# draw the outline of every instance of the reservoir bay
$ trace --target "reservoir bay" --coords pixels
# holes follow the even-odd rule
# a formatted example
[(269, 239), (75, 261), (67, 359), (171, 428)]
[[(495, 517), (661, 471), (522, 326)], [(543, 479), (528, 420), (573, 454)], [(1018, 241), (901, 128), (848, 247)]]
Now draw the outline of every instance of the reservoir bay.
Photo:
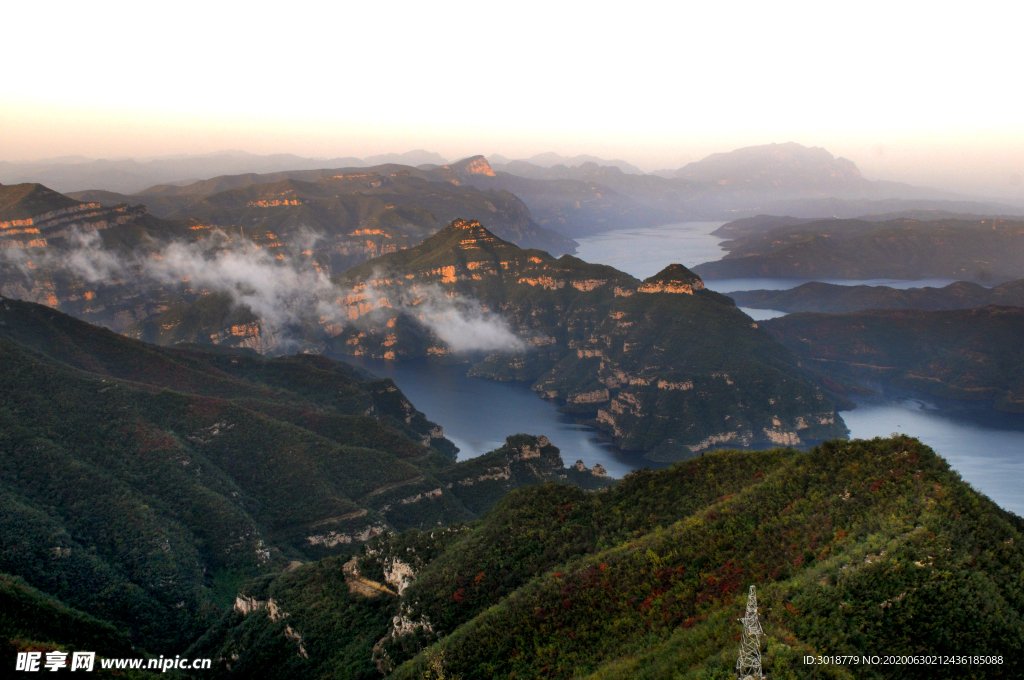
[[(460, 448), (459, 460), (473, 457), (502, 446), (506, 436), (521, 432), (547, 436), (560, 450), (567, 465), (581, 459), (589, 468), (598, 462), (615, 478), (642, 467), (664, 467), (633, 453), (620, 451), (596, 431), (559, 412), (555, 403), (543, 400), (525, 384), (499, 382), (466, 376), (467, 365), (443, 365), (423, 360), (392, 362), (336, 357), (391, 378), (427, 417), (443, 426), (446, 436)], [(974, 404), (943, 403), (900, 396), (882, 396), (858, 401), (857, 409), (841, 412), (854, 438), (888, 437), (894, 431), (917, 437), (940, 453), (969, 483), (1004, 508), (1024, 517), (1024, 497), (1018, 484), (1024, 477), (1024, 416), (997, 413)], [(688, 267), (723, 257), (720, 238), (709, 234), (723, 222), (693, 222), (648, 228), (621, 230), (580, 239), (577, 256), (585, 261), (611, 265), (643, 280), (676, 261)], [(725, 294), (739, 290), (793, 288), (807, 280), (735, 279), (706, 282), (709, 289)], [(901, 288), (948, 285), (952, 280), (934, 279), (917, 281), (882, 280), (874, 281), (831, 280), (826, 282), (848, 285), (884, 285)], [(743, 309), (756, 321), (783, 314), (772, 310)]]

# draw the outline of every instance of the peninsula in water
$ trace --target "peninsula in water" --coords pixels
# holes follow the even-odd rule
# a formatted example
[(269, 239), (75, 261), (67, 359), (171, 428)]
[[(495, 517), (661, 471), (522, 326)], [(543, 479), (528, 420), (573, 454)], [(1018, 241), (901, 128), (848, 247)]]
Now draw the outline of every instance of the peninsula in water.
[(881, 222), (862, 219), (824, 219), (738, 234), (734, 239), (720, 245), (729, 252), (722, 260), (698, 265), (693, 270), (705, 279), (778, 278), (791, 279), (909, 279), (940, 278), (995, 283), (1024, 278), (1024, 221), (1020, 218), (955, 219), (923, 220), (901, 218)]
[(534, 390), (607, 432), (621, 449), (645, 451), (655, 460), (681, 459), (727, 442), (733, 445), (795, 444), (829, 438), (846, 433), (832, 400), (805, 377), (790, 355), (725, 296), (707, 290), (699, 277), (678, 263), (643, 281), (608, 266), (590, 264), (568, 255), (557, 259), (541, 251), (524, 250), (493, 235), (478, 222), (456, 221), (419, 245), (355, 267), (334, 279), (348, 303), (352, 321), (328, 342), (333, 351), (395, 360), (428, 356), (446, 360), (467, 361), (417, 318), (421, 306), (430, 309), (430, 290), (439, 291), (443, 300), (473, 301), (501, 316), (521, 346), (498, 349), (474, 361), (471, 375), (532, 383)]

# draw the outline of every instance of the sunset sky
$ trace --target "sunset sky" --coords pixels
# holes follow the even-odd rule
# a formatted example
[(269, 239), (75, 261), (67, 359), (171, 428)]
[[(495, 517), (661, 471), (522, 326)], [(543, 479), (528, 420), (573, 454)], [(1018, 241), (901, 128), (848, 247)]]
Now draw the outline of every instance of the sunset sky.
[(648, 170), (679, 166), (708, 154), (754, 144), (791, 141), (822, 147), (855, 161), (868, 178), (900, 180), (993, 195), (1021, 195), (1024, 148), (1019, 27), (1024, 24), (1024, 4), (973, 3), (952, 11), (935, 3), (631, 3), (611, 6), (592, 3), (177, 3), (166, 5), (103, 3), (17, 4), (4, 10), (7, 73), (0, 81), (0, 160), (15, 161), (80, 154), (91, 157), (139, 157), (210, 152), (225, 149), (324, 157), (369, 155), (424, 147), (451, 159), (477, 153), (522, 157), (545, 151), (622, 158)]

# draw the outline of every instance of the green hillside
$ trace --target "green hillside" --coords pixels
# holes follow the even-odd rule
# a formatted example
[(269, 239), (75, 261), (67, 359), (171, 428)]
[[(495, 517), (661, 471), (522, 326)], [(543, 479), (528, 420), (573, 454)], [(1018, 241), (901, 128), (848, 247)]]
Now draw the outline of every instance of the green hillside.
[(529, 469), (472, 485), (460, 481), (480, 474), (480, 459), (454, 464), (455, 447), (411, 405), (389, 379), (379, 380), (348, 365), (308, 354), (265, 360), (254, 353), (196, 346), (169, 350), (125, 338), (38, 305), (0, 298), (0, 506), (0, 572), (14, 575), (64, 604), (110, 624), (150, 652), (180, 652), (231, 605), (238, 582), (327, 555), (351, 553), (364, 541), (386, 530), (425, 527), (472, 519), (512, 487), (547, 479), (571, 479), (600, 486), (607, 480), (564, 470), (557, 453)]
[(228, 295), (220, 292), (201, 296), (193, 302), (185, 302), (175, 305), (164, 311), (130, 325), (123, 331), (126, 336), (152, 343), (168, 346), (184, 343), (210, 343), (212, 339), (221, 345), (251, 349), (260, 352), (265, 352), (274, 341), (258, 317), (246, 307), (236, 306)]
[[(383, 536), (368, 544), (358, 561), (325, 560), (241, 589), (251, 608), (228, 615), (190, 651), (221, 658), (211, 677), (249, 677), (258, 668), (262, 677), (421, 678), (425, 677), (498, 678), (733, 678), (743, 609), (749, 584), (758, 586), (765, 672), (776, 678), (1016, 678), (1024, 671), (1016, 652), (1024, 644), (1023, 521), (972, 490), (931, 449), (908, 437), (872, 441), (830, 442), (805, 453), (784, 449), (758, 452), (718, 451), (658, 472), (637, 471), (606, 492), (589, 494), (567, 485), (550, 484), (513, 491), (481, 520), (468, 526)], [(804, 665), (804, 655), (973, 655), (1002, 657), (997, 665), (864, 665), (829, 667)]]
[(763, 322), (764, 327), (783, 344), (793, 351), (807, 368), (845, 384), (881, 384), (913, 389), (941, 398), (989, 401), (999, 410), (1024, 413), (1024, 357), (1021, 352), (1021, 340), (1024, 336), (1024, 308), (990, 305), (966, 310), (928, 311), (915, 309), (899, 310), (870, 310), (838, 315), (799, 313)]
[(851, 220), (825, 219), (745, 234), (722, 244), (729, 252), (721, 261), (700, 264), (693, 270), (706, 279), (747, 278), (847, 279), (893, 278), (898, 279), (947, 278), (991, 283), (1024, 278), (1024, 222), (1018, 220), (990, 219), (977, 220), (941, 220), (921, 221), (907, 219), (873, 222), (861, 219)]
[[(741, 446), (819, 441), (846, 433), (832, 400), (808, 382), (790, 354), (724, 296), (705, 290), (700, 278), (678, 264), (643, 282), (607, 266), (590, 264), (568, 255), (557, 259), (537, 250), (523, 250), (498, 238), (476, 222), (456, 221), (419, 245), (360, 265), (335, 278), (353, 320), (328, 342), (333, 351), (395, 360), (425, 356), (474, 362), (469, 373), (494, 379), (528, 381), (543, 397), (557, 400), (563, 409), (587, 419), (611, 435), (623, 449), (647, 451), (656, 460), (678, 460), (725, 442)], [(477, 356), (460, 354), (417, 320), (417, 306), (428, 298), (475, 300), (486, 310), (500, 310), (500, 317), (523, 342), (524, 347)]]

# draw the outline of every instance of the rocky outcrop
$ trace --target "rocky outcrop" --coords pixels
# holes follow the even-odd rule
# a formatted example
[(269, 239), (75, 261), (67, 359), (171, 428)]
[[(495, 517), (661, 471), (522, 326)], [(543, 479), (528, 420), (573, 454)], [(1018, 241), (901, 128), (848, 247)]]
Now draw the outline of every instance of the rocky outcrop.
[(383, 569), (385, 576), (385, 582), (394, 587), (400, 596), (415, 578), (416, 572), (412, 565), (399, 559), (390, 559), (385, 562)]
[(5, 230), (13, 228), (48, 225), (52, 226), (59, 218), (82, 218), (85, 214), (89, 214), (102, 209), (101, 203), (90, 202), (41, 213), (28, 218), (0, 221), (0, 230)]
[(705, 288), (702, 279), (685, 267), (679, 264), (672, 264), (654, 276), (647, 279), (637, 288), (638, 292), (645, 293), (679, 293), (693, 295), (695, 291), (699, 291)]
[(567, 402), (571, 404), (596, 404), (608, 402), (610, 398), (609, 389), (600, 389), (591, 391), (571, 394), (567, 397)]
[(607, 472), (605, 468), (598, 463), (594, 464), (593, 468), (589, 469), (586, 467), (582, 460), (577, 460), (572, 468), (579, 472), (590, 473), (597, 477), (607, 477)]
[(729, 442), (744, 445), (790, 443), (829, 439), (846, 433), (833, 410), (827, 423), (816, 415), (832, 407), (821, 391), (808, 382), (795, 362), (726, 298), (706, 290), (700, 278), (682, 265), (674, 264), (642, 282), (608, 267), (522, 250), (497, 239), (477, 222), (461, 220), (401, 256), (350, 270), (340, 282), (354, 304), (386, 298), (389, 307), (366, 308), (357, 327), (341, 331), (335, 342), (338, 350), (378, 357), (446, 356), (443, 342), (426, 329), (399, 323), (400, 318), (423, 320), (415, 308), (427, 299), (426, 284), (449, 299), (473, 301), (483, 310), (493, 310), (525, 344), (525, 351), (495, 351), (470, 369), (470, 374), (501, 380), (530, 381), (535, 392), (561, 402), (561, 409), (587, 419), (612, 436), (621, 448), (648, 451), (669, 440), (681, 452), (721, 444), (726, 433), (735, 433)]
[(403, 603), (401, 610), (392, 620), (392, 625), (388, 634), (377, 642), (372, 649), (372, 657), (375, 665), (380, 673), (386, 676), (395, 671), (395, 664), (386, 650), (389, 645), (403, 638), (419, 634), (433, 635), (434, 630), (429, 618), (423, 615), (414, 619), (408, 605)]
[(265, 600), (261, 600), (239, 593), (236, 597), (233, 610), (246, 616), (260, 609), (266, 609), (269, 617), (271, 621), (276, 622), (288, 616), (287, 612), (282, 611), (276, 601), (272, 598)]
[(355, 593), (372, 598), (384, 594), (395, 596), (398, 594), (386, 586), (375, 581), (363, 577), (359, 572), (358, 561), (358, 557), (353, 557), (343, 565), (343, 572), (345, 580), (350, 592)]
[(233, 325), (217, 333), (210, 335), (209, 340), (213, 344), (222, 344), (235, 347), (244, 347), (258, 352), (262, 354), (272, 352), (277, 346), (279, 341), (275, 334), (267, 328), (260, 322), (250, 322), (250, 323)]
[(446, 169), (450, 169), (460, 173), (490, 177), (494, 177), (495, 173), (484, 156), (480, 155), (465, 159), (453, 164), (442, 166)]
[(345, 533), (332, 531), (325, 534), (310, 535), (306, 537), (306, 542), (314, 546), (322, 546), (326, 548), (332, 548), (342, 544), (347, 545), (356, 542), (365, 542), (383, 533), (387, 529), (382, 525), (366, 526), (362, 531), (350, 533)]

